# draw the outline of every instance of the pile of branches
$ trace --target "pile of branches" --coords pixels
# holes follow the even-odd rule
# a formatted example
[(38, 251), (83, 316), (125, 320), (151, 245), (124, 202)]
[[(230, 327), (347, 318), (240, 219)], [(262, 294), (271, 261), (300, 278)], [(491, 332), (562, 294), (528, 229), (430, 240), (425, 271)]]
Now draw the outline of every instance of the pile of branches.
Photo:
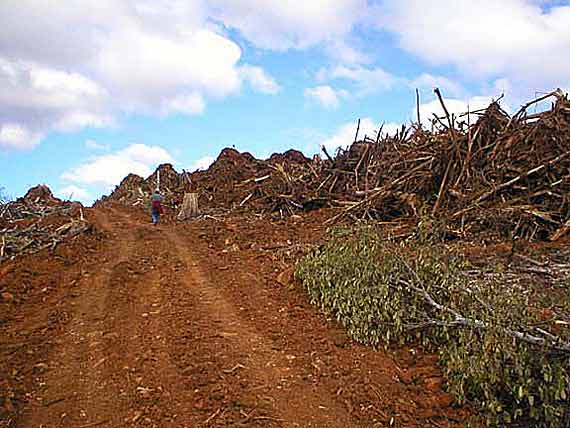
[(90, 224), (85, 221), (81, 204), (74, 202), (64, 202), (54, 197), (47, 186), (40, 185), (30, 189), (25, 196), (14, 201), (0, 204), (0, 262), (10, 259), (22, 254), (32, 254), (47, 248), (53, 249), (60, 243), (75, 237), (91, 228)]
[(458, 404), (471, 403), (488, 427), (539, 427), (558, 428), (567, 427), (570, 414), (570, 292), (567, 285), (568, 253), (552, 253), (548, 255), (548, 270), (556, 276), (548, 288), (541, 276), (528, 276), (529, 264), (537, 262), (527, 257), (517, 266), (496, 265), (496, 257), (483, 264), (483, 271), (473, 266), (457, 246), (452, 249), (435, 240), (411, 239), (404, 242), (394, 242), (379, 228), (369, 226), (332, 230), (329, 240), (301, 259), (294, 274), (307, 289), (311, 301), (344, 325), (349, 335), (359, 342), (377, 347), (407, 343), (438, 353), (448, 392), (452, 393)]
[(296, 196), (301, 188), (297, 175), (304, 175), (309, 160), (300, 152), (291, 150), (283, 154), (276, 154), (267, 160), (258, 160), (248, 153), (241, 153), (234, 149), (226, 148), (220, 154), (214, 163), (205, 171), (197, 171), (191, 174), (185, 171), (178, 174), (170, 164), (161, 164), (152, 175), (145, 179), (132, 173), (126, 177), (111, 195), (102, 198), (98, 203), (113, 201), (135, 206), (149, 207), (150, 196), (157, 188), (163, 196), (166, 207), (176, 207), (180, 205), (185, 193), (197, 193), (200, 197), (200, 207), (202, 211), (239, 210), (251, 211), (276, 212), (287, 205), (291, 209), (281, 210), (283, 215), (292, 214), (298, 207)]
[[(558, 239), (570, 229), (570, 214), (567, 196), (570, 192), (570, 101), (559, 90), (527, 103), (512, 117), (502, 110), (498, 102), (494, 102), (485, 110), (474, 112), (480, 118), (473, 124), (458, 122), (448, 113), (440, 93), (436, 90), (446, 114), (445, 118), (435, 118), (440, 128), (430, 133), (416, 126), (380, 141), (356, 143), (346, 151), (340, 152), (333, 162), (343, 173), (330, 176), (339, 180), (332, 190), (341, 193), (363, 197), (349, 205), (338, 217), (349, 215), (388, 219), (402, 217), (430, 215), (442, 219), (459, 234), (489, 230), (505, 233), (513, 237)], [(527, 114), (528, 107), (551, 96), (556, 100), (550, 110), (536, 114)]]
[[(358, 128), (354, 144), (331, 155), (323, 147), (323, 154), (309, 159), (299, 152), (292, 150), (265, 160), (256, 159), (248, 153), (240, 153), (233, 149), (225, 149), (207, 171), (179, 174), (169, 165), (163, 165), (146, 180), (136, 176), (128, 176), (109, 198), (133, 205), (146, 203), (157, 186), (175, 206), (186, 191), (199, 194), (200, 208), (276, 213), (282, 216), (324, 207), (339, 207), (340, 211), (331, 221), (346, 219), (368, 219), (386, 221), (405, 218), (416, 222), (426, 217), (434, 217), (445, 223), (450, 235), (462, 237), (488, 230), (509, 237), (556, 240), (570, 231), (570, 213), (567, 196), (570, 192), (570, 100), (559, 90), (527, 103), (513, 117), (503, 110), (497, 100), (485, 109), (456, 116), (448, 114), (441, 92), (436, 91), (446, 116), (433, 118), (433, 127), (428, 131), (418, 123), (408, 127), (404, 126), (394, 135), (379, 131), (371, 137), (358, 138)], [(534, 114), (528, 113), (530, 107), (548, 99), (554, 100), (549, 110)]]
[(225, 149), (208, 171), (192, 177), (198, 192), (205, 193), (209, 201), (233, 210), (248, 210), (258, 212), (264, 212), (277, 213), (281, 216), (291, 215), (301, 210), (307, 209), (307, 205), (311, 198), (310, 190), (319, 175), (310, 176), (313, 163), (300, 152), (295, 150), (290, 150), (282, 154), (273, 154), (268, 160), (257, 160), (248, 153), (240, 153), (231, 149)]
[[(567, 196), (570, 192), (570, 100), (559, 90), (525, 104), (515, 115), (511, 116), (496, 101), (487, 108), (455, 117), (449, 114), (440, 93), (436, 90), (446, 116), (434, 118), (434, 127), (430, 132), (417, 124), (391, 135), (384, 134), (380, 128), (375, 138), (365, 137), (332, 156), (323, 148), (324, 158), (317, 157), (303, 162), (277, 162), (255, 177), (238, 185), (251, 184), (245, 196), (255, 209), (279, 209), (281, 213), (331, 206), (344, 207), (330, 222), (345, 218), (361, 218), (386, 221), (405, 218), (418, 222), (425, 217), (433, 217), (446, 224), (448, 232), (460, 238), (488, 230), (507, 237), (557, 240), (570, 230), (570, 213)], [(555, 99), (551, 109), (535, 114), (527, 114), (529, 107), (549, 98)], [(479, 118), (470, 123), (472, 116)]]
[(190, 192), (190, 181), (189, 174), (185, 171), (178, 173), (171, 164), (161, 164), (153, 174), (145, 179), (135, 174), (130, 174), (122, 180), (122, 181), (109, 196), (105, 196), (96, 202), (95, 206), (107, 202), (113, 201), (132, 206), (139, 206), (145, 208), (149, 208), (151, 195), (158, 189), (162, 195), (166, 197), (166, 204), (175, 206), (182, 199), (185, 192)]

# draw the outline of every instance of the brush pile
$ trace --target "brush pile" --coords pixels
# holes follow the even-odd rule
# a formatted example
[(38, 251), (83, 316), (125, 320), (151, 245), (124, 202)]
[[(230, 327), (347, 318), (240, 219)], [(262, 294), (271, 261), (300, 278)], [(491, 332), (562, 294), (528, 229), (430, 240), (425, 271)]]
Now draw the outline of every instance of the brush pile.
[[(388, 135), (379, 130), (375, 138), (366, 137), (331, 155), (323, 148), (324, 156), (310, 159), (295, 150), (273, 155), (269, 160), (259, 160), (247, 153), (240, 153), (233, 149), (225, 149), (208, 170), (179, 174), (169, 165), (163, 165), (148, 179), (128, 176), (109, 198), (134, 205), (147, 201), (153, 190), (159, 185), (167, 200), (180, 201), (184, 192), (199, 193), (201, 208), (276, 213), (281, 216), (324, 207), (340, 207), (340, 211), (331, 221), (343, 219), (363, 219), (387, 221), (406, 219), (415, 222), (430, 216), (444, 224), (449, 235), (462, 237), (486, 231), (508, 237), (557, 240), (570, 230), (570, 212), (568, 198), (570, 191), (570, 100), (559, 90), (526, 104), (512, 118), (495, 101), (486, 109), (455, 117), (448, 114), (441, 94), (436, 90), (447, 116), (433, 118), (434, 127), (431, 132), (417, 125), (402, 128), (396, 135)], [(548, 98), (555, 99), (550, 110), (531, 115), (527, 114), (529, 107)]]
[(0, 262), (13, 258), (21, 254), (31, 254), (47, 248), (53, 249), (62, 241), (72, 239), (78, 235), (89, 230), (90, 226), (83, 218), (82, 204), (62, 201), (54, 197), (47, 186), (42, 185), (31, 188), (24, 197), (12, 202), (0, 204)]
[(233, 149), (224, 149), (218, 158), (207, 171), (192, 174), (193, 191), (201, 194), (206, 206), (216, 207), (222, 206), (228, 209), (278, 213), (282, 216), (291, 214), (303, 208), (308, 198), (306, 193), (315, 178), (306, 177), (310, 172), (310, 160), (298, 151), (290, 150), (282, 154), (274, 154), (267, 160), (258, 160), (248, 153), (240, 153)]
[(160, 189), (161, 194), (165, 196), (166, 203), (174, 205), (182, 197), (184, 193), (189, 191), (190, 187), (189, 175), (185, 171), (180, 174), (175, 170), (171, 164), (161, 164), (152, 175), (145, 179), (135, 174), (130, 174), (122, 180), (122, 181), (109, 196), (105, 196), (95, 203), (96, 206), (107, 201), (113, 201), (122, 203), (127, 205), (140, 206), (144, 208), (148, 208), (150, 202), (150, 198), (156, 189)]
[(416, 128), (376, 143), (355, 144), (348, 151), (339, 153), (336, 162), (346, 174), (356, 164), (349, 179), (341, 182), (339, 192), (344, 185), (346, 194), (364, 194), (364, 198), (347, 207), (340, 215), (367, 216), (386, 220), (401, 217), (418, 217), (429, 215), (439, 219), (460, 236), (483, 231), (494, 231), (507, 236), (556, 240), (570, 230), (570, 212), (568, 202), (570, 191), (570, 102), (560, 91), (548, 94), (556, 99), (551, 110), (533, 115), (525, 114), (529, 106), (545, 97), (527, 104), (512, 118), (495, 102), (479, 114), (479, 119), (471, 126), (461, 123), (458, 127), (451, 116), (447, 116), (447, 126), (437, 117), (442, 127), (438, 132), (429, 132)]
[(123, 203), (129, 205), (137, 206), (148, 202), (153, 192), (158, 188), (160, 188), (161, 193), (172, 199), (188, 190), (189, 181), (185, 171), (181, 174), (175, 171), (171, 164), (163, 164), (150, 176), (146, 180), (135, 174), (130, 174), (122, 180), (109, 197), (103, 197), (98, 203), (110, 200)]
[(183, 199), (184, 193), (198, 193), (200, 197), (200, 209), (206, 212), (215, 212), (231, 210), (270, 212), (279, 212), (283, 215), (291, 214), (303, 206), (295, 201), (302, 200), (303, 179), (308, 171), (307, 166), (310, 161), (300, 152), (291, 150), (283, 154), (275, 154), (267, 161), (255, 159), (250, 153), (239, 153), (236, 149), (226, 148), (220, 154), (215, 162), (205, 171), (197, 171), (191, 174), (185, 171), (177, 173), (170, 164), (163, 164), (147, 179), (131, 174), (125, 178), (110, 196), (102, 198), (100, 202), (115, 201), (134, 206), (141, 206), (148, 208), (151, 194), (158, 188), (164, 197), (166, 206), (178, 206)]

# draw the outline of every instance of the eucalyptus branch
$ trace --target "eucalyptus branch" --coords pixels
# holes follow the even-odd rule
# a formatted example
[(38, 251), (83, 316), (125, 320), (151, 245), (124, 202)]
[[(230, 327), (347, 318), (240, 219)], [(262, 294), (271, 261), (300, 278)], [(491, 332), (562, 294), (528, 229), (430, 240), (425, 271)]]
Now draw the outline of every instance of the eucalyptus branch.
[[(424, 289), (404, 280), (400, 280), (401, 285), (413, 290), (421, 295), (428, 304), (433, 307), (442, 312), (447, 312), (453, 314), (455, 319), (451, 321), (430, 320), (424, 323), (407, 325), (406, 328), (410, 330), (416, 330), (422, 328), (434, 326), (447, 327), (452, 327), (461, 326), (479, 329), (491, 329), (491, 325), (475, 318), (470, 319), (462, 315), (456, 311), (439, 303)], [(501, 327), (493, 326), (509, 336), (533, 345), (544, 346), (548, 346), (554, 350), (570, 353), (570, 343), (563, 343), (560, 338), (549, 333), (541, 331), (541, 334), (548, 337), (550, 340), (523, 332)], [(409, 270), (414, 273), (415, 278), (419, 279), (416, 273), (404, 261), (404, 265), (408, 266)]]

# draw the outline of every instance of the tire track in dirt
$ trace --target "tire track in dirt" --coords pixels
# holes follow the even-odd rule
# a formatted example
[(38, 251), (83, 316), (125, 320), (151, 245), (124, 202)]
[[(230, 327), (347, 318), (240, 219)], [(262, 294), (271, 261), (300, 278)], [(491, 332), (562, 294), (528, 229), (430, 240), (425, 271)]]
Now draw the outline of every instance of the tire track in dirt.
[[(328, 428), (354, 426), (345, 408), (332, 396), (326, 395), (309, 384), (295, 382), (292, 361), (295, 357), (286, 353), (273, 343), (273, 340), (254, 328), (246, 319), (247, 313), (243, 308), (236, 307), (224, 296), (223, 289), (210, 282), (196, 261), (189, 246), (175, 231), (169, 230), (167, 235), (188, 273), (181, 279), (192, 294), (195, 302), (193, 309), (199, 317), (199, 329), (208, 334), (200, 340), (211, 342), (211, 346), (229, 352), (235, 359), (224, 372), (230, 374), (238, 370), (242, 374), (241, 381), (245, 381), (245, 386), (241, 392), (243, 401), (248, 404), (249, 412), (258, 411), (258, 416), (250, 418), (246, 411), (242, 411), (242, 423), (260, 421), (260, 426), (311, 427)], [(225, 410), (220, 406), (218, 414)], [(215, 411), (211, 417), (217, 416)], [(217, 357), (222, 357), (223, 351)]]
[[(97, 221), (111, 239), (113, 251), (108, 260), (104, 261), (93, 275), (87, 273), (76, 289), (77, 302), (67, 329), (58, 339), (57, 344), (46, 365), (44, 375), (39, 384), (42, 404), (28, 408), (20, 427), (65, 427), (74, 428), (92, 426), (118, 427), (131, 426), (181, 426), (176, 419), (189, 419), (181, 405), (186, 401), (181, 387), (172, 395), (167, 389), (179, 386), (176, 366), (170, 360), (165, 341), (165, 326), (154, 321), (162, 300), (160, 285), (161, 273), (158, 268), (162, 259), (150, 242), (156, 233), (150, 226), (137, 224), (125, 214), (113, 209), (109, 214), (97, 213)], [(173, 395), (177, 397), (177, 401), (170, 400)]]
[(128, 379), (127, 389), (124, 394), (129, 397), (129, 414), (126, 421), (133, 426), (148, 427), (181, 427), (190, 426), (193, 419), (190, 392), (183, 383), (177, 366), (173, 359), (172, 339), (175, 335), (170, 325), (175, 304), (170, 298), (169, 292), (170, 278), (176, 267), (175, 261), (170, 257), (160, 233), (152, 226), (132, 222), (127, 226), (133, 229), (136, 237), (137, 245), (134, 255), (135, 264), (130, 267), (133, 278), (119, 287), (113, 297), (114, 301), (124, 301), (117, 308), (130, 306), (130, 312), (127, 317), (117, 318), (123, 320), (115, 327), (120, 337), (129, 337), (131, 341), (130, 346), (126, 347), (127, 363), (123, 368)]
[[(29, 409), (23, 420), (21, 425), (25, 427), (69, 427), (98, 422), (118, 423), (121, 416), (120, 408), (116, 399), (119, 394), (118, 386), (108, 380), (113, 376), (114, 367), (105, 364), (105, 342), (109, 340), (107, 327), (108, 317), (106, 302), (110, 287), (117, 270), (129, 255), (130, 247), (127, 235), (116, 241), (119, 245), (116, 252), (117, 257), (102, 264), (95, 275), (85, 271), (74, 295), (79, 298), (73, 302), (74, 306), (72, 318), (65, 332), (58, 340), (58, 344), (48, 359), (44, 381), (39, 384), (44, 385), (43, 402), (49, 404)], [(114, 228), (114, 223), (98, 215), (104, 228)]]

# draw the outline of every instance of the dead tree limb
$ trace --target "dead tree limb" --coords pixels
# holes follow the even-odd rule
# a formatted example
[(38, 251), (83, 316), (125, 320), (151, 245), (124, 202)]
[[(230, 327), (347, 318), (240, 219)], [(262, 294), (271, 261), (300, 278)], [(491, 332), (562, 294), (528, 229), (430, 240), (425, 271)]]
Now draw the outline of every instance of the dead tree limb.
[(360, 121), (361, 123), (360, 117), (358, 120), (356, 133), (355, 135), (354, 142), (358, 141), (358, 136), (360, 128)]
[(419, 90), (420, 89), (416, 88), (416, 101), (417, 119), (417, 124), (420, 129), (421, 127), (420, 106), (420, 95)]

